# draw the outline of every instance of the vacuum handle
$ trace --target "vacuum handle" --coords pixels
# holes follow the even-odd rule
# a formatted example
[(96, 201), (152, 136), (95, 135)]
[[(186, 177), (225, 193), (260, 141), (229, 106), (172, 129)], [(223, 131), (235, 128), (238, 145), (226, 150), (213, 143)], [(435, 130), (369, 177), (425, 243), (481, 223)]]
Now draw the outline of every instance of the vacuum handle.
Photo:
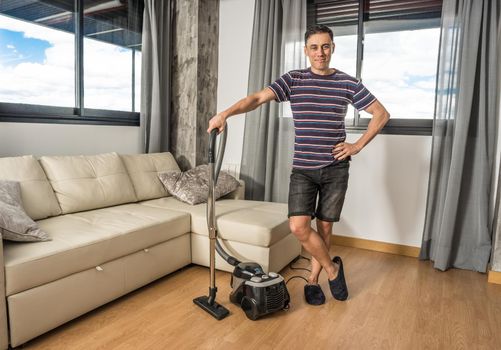
[(215, 148), (216, 140), (218, 133), (218, 129), (212, 129), (209, 136), (209, 142), (208, 159), (208, 163), (211, 164), (215, 163), (216, 154), (215, 153)]
[(224, 130), (220, 134), (220, 141), (218, 147), (217, 154), (215, 149), (216, 139), (218, 135), (218, 129), (212, 129), (209, 136), (208, 164), (212, 164), (216, 163), (213, 172), (214, 187), (217, 182), (218, 177), (221, 169), (226, 142), (227, 136), (227, 125)]

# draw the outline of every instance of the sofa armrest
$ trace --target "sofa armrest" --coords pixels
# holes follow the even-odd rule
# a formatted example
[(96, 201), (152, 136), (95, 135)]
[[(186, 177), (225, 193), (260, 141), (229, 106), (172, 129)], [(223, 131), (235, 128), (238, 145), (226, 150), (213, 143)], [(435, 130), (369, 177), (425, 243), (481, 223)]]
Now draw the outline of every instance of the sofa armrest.
[(5, 287), (5, 276), (4, 271), (5, 271), (3, 255), (3, 243), (0, 235), (0, 349), (8, 349), (8, 339), (9, 339), (8, 335), (7, 312), (6, 304)]
[(242, 180), (238, 180), (240, 184), (240, 186), (235, 190), (221, 198), (223, 199), (232, 199), (241, 200), (245, 199), (245, 182)]

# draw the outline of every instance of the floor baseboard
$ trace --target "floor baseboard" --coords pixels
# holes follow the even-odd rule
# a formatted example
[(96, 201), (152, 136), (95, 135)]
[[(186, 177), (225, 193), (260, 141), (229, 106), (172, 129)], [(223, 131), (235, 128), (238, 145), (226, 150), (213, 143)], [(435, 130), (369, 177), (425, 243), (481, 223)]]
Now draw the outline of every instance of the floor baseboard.
[(490, 283), (497, 284), (501, 284), (501, 272), (489, 270), (488, 273), (488, 282)]
[(333, 235), (331, 238), (331, 244), (357, 248), (381, 252), (405, 256), (418, 258), (419, 254), (420, 248), (411, 246), (389, 243), (377, 241), (345, 236)]

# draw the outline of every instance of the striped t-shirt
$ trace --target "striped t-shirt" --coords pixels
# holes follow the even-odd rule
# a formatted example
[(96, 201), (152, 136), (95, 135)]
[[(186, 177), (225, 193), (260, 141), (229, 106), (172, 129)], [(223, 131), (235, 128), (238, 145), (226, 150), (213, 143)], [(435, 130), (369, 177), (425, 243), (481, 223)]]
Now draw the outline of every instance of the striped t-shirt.
[(335, 145), (345, 141), (346, 135), (344, 119), (346, 115), (348, 104), (352, 104), (357, 110), (364, 110), (376, 99), (364, 85), (357, 79), (347, 74), (337, 70), (331, 75), (317, 75), (308, 69), (290, 71), (282, 76), (268, 87), (275, 93), (277, 102), (290, 101), (293, 116), (295, 131), (295, 141), (293, 163), (293, 168), (312, 169), (318, 169), (337, 162), (332, 153)]

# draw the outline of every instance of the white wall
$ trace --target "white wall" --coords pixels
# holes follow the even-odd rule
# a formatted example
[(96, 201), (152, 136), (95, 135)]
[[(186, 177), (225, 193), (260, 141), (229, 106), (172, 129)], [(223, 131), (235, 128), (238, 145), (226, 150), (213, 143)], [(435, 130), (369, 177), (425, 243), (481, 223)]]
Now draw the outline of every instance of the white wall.
[[(334, 228), (334, 232), (342, 235), (413, 246), (420, 246), (423, 232), (431, 148), (431, 137), (400, 135), (378, 135), (362, 152), (354, 156), (350, 168), (349, 188), (347, 194), (341, 220)], [(357, 134), (349, 134), (347, 138), (348, 142), (353, 142), (361, 135)]]
[[(431, 149), (431, 136), (378, 135), (360, 154), (355, 156), (351, 165), (349, 187), (341, 221), (334, 226), (334, 233), (342, 235), (412, 246), (420, 246), (423, 228)], [(222, 110), (246, 95), (252, 31), (254, 1), (246, 0), (221, 0), (220, 9), (219, 72), (218, 80), (218, 111)], [(239, 164), (241, 160), (244, 125), (244, 116), (234, 116), (228, 122), (230, 130), (224, 160), (226, 164)], [(348, 142), (354, 141), (360, 134), (348, 134)]]
[(140, 127), (116, 126), (74, 125), (52, 124), (14, 123), (0, 123), (0, 156), (34, 155), (38, 157), (44, 155), (76, 155), (83, 154), (88, 155), (115, 151), (122, 154), (140, 153)]
[[(217, 95), (217, 111), (223, 110), (247, 95), (248, 80), (253, 22), (254, 0), (220, 0), (219, 40), (218, 86)], [(240, 164), (241, 160), (244, 123), (244, 115), (231, 117), (228, 121), (228, 135), (224, 160), (224, 164)]]

